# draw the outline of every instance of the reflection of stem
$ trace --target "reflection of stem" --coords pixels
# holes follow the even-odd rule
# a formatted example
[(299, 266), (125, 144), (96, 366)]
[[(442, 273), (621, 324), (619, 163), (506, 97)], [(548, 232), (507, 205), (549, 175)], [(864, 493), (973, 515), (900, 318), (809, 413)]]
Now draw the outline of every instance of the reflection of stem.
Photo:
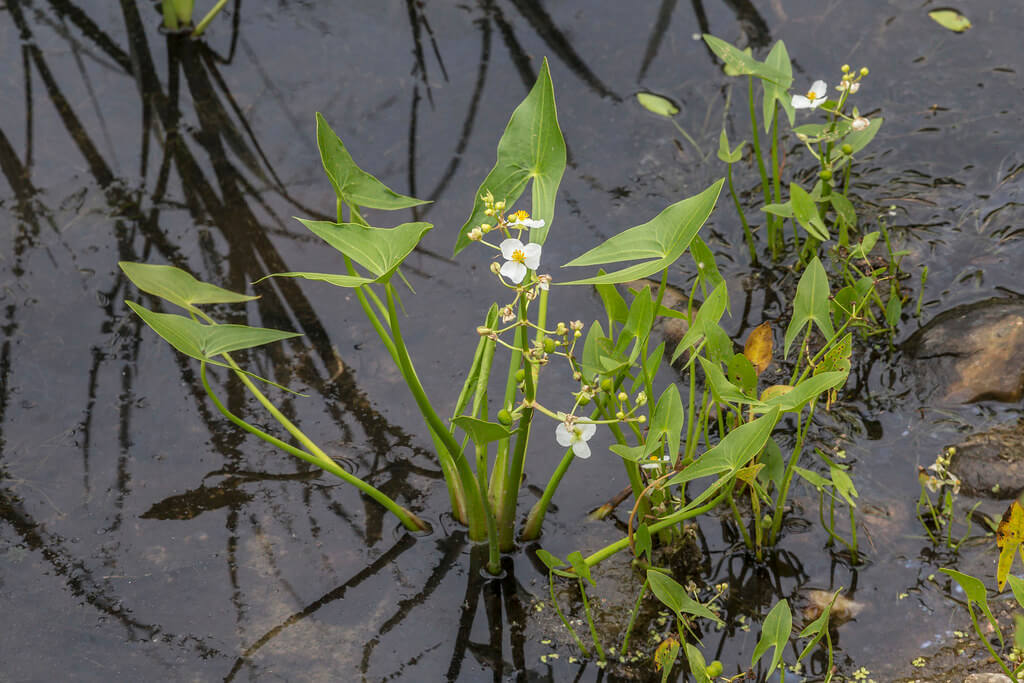
[(790, 458), (786, 468), (773, 513), (771, 532), (769, 539), (769, 544), (775, 546), (781, 525), (784, 505), (788, 495), (788, 491), (794, 474), (794, 469), (801, 453), (804, 438), (813, 414), (813, 403), (806, 422), (801, 419), (802, 415), (798, 416), (797, 429), (797, 439)]
[(693, 146), (702, 162), (705, 160), (704, 154), (696, 142), (680, 125), (674, 118), (670, 118), (673, 124), (684, 138)]

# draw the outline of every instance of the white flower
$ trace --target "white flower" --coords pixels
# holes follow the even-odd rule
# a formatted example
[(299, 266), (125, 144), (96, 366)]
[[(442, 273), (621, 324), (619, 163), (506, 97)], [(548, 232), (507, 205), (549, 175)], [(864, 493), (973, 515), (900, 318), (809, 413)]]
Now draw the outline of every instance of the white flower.
[(528, 214), (525, 210), (520, 210), (508, 216), (508, 225), (511, 227), (536, 228), (540, 228), (545, 225), (545, 221), (542, 219), (530, 219)]
[(550, 275), (546, 274), (542, 274), (537, 276), (537, 285), (541, 290), (548, 291), (552, 279)]
[(848, 90), (852, 94), (857, 93), (860, 87), (860, 83), (856, 81), (850, 82), (845, 80), (835, 87), (840, 91)]
[(851, 124), (851, 128), (855, 131), (861, 131), (866, 129), (869, 127), (870, 123), (869, 119), (862, 117), (858, 117), (853, 120)]
[(659, 469), (663, 466), (669, 465), (671, 461), (670, 457), (666, 456), (660, 456), (656, 454), (652, 454), (639, 466), (643, 469)]
[(590, 449), (586, 442), (596, 433), (596, 425), (591, 423), (577, 423), (573, 424), (571, 430), (564, 421), (556, 427), (556, 439), (559, 445), (566, 447), (571, 446), (575, 456), (584, 459), (589, 458), (591, 454)]
[(541, 251), (541, 245), (533, 243), (524, 246), (520, 240), (513, 238), (503, 240), (499, 246), (503, 257), (507, 261), (500, 267), (500, 274), (509, 279), (515, 284), (521, 283), (527, 273), (528, 269), (534, 269), (538, 268)]
[(806, 96), (802, 95), (792, 95), (791, 105), (797, 109), (812, 109), (816, 108), (824, 101), (827, 90), (827, 84), (821, 80), (817, 80), (812, 85)]

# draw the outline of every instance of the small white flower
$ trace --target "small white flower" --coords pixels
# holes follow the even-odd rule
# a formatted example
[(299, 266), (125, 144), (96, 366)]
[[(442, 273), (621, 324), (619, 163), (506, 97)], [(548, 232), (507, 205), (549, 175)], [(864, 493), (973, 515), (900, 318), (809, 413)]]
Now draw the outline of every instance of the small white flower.
[(542, 274), (537, 276), (537, 285), (541, 290), (548, 291), (552, 279), (550, 275), (546, 274)]
[(857, 93), (860, 87), (860, 83), (856, 81), (850, 82), (845, 80), (835, 87), (840, 91), (848, 90), (852, 94)]
[(596, 425), (591, 423), (577, 423), (573, 424), (571, 430), (564, 421), (556, 427), (556, 439), (559, 445), (565, 447), (572, 447), (575, 456), (584, 459), (589, 458), (591, 454), (590, 448), (586, 442), (596, 433)]
[(536, 228), (540, 228), (545, 225), (545, 221), (542, 219), (531, 219), (526, 211), (520, 210), (508, 216), (508, 225), (511, 227)]
[(853, 120), (851, 124), (851, 128), (855, 131), (861, 131), (866, 129), (869, 127), (870, 123), (869, 119), (862, 117), (858, 117)]
[(539, 265), (539, 261), (541, 253), (541, 245), (533, 243), (525, 245), (518, 239), (511, 238), (503, 240), (499, 246), (503, 257), (507, 261), (500, 268), (500, 274), (516, 284), (521, 283), (527, 273), (528, 269), (536, 269)]
[(640, 465), (642, 469), (646, 469), (650, 470), (659, 469), (664, 466), (670, 465), (671, 459), (667, 456), (659, 456), (656, 454), (652, 454)]
[(818, 107), (825, 99), (825, 95), (827, 91), (827, 84), (821, 80), (817, 80), (812, 85), (806, 96), (802, 95), (792, 95), (791, 105), (797, 109), (813, 109)]

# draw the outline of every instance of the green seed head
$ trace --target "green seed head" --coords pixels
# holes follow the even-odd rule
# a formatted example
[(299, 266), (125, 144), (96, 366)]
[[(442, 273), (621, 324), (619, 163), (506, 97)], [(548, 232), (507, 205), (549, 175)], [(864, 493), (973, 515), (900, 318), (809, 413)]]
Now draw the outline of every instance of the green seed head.
[(853, 151), (852, 145), (848, 144), (843, 144), (841, 148), (842, 153), (847, 156), (852, 155)]
[(500, 424), (507, 426), (512, 423), (512, 417), (510, 412), (506, 409), (502, 409), (497, 413), (497, 418)]

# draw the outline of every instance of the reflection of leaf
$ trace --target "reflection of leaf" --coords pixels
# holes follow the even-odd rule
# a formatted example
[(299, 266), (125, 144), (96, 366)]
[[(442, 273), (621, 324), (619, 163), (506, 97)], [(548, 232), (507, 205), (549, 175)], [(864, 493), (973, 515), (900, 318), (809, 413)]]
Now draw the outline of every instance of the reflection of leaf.
[(655, 114), (666, 117), (670, 117), (679, 112), (678, 107), (670, 100), (664, 97), (650, 93), (640, 92), (636, 94), (639, 104), (649, 111)]
[(971, 23), (966, 17), (956, 10), (949, 9), (930, 10), (929, 15), (935, 22), (947, 29), (956, 32), (962, 32), (972, 27)]
[(1024, 509), (1018, 501), (1014, 500), (1004, 514), (997, 528), (996, 537), (997, 545), (1000, 549), (997, 571), (997, 580), (999, 591), (1003, 589), (1010, 571), (1015, 553), (1020, 548), (1024, 560), (1024, 548), (1020, 547), (1024, 539)]

